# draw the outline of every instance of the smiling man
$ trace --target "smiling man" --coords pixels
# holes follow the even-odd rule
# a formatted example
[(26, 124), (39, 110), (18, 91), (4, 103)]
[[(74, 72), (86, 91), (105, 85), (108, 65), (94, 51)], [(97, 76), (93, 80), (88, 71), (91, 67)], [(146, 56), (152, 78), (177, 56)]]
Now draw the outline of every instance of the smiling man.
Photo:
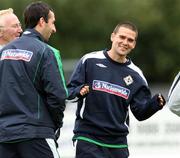
[(136, 118), (140, 121), (147, 119), (164, 107), (165, 101), (161, 94), (157, 94), (152, 97), (146, 80), (142, 72), (131, 60), (127, 55), (135, 48), (138, 34), (136, 26), (128, 21), (117, 25), (111, 35), (112, 46), (110, 50), (103, 50), (90, 53), (82, 57), (72, 75), (68, 83), (69, 96), (69, 100), (77, 101), (78, 106), (77, 109), (73, 140), (77, 141), (76, 150), (76, 158), (127, 158), (129, 155), (127, 139), (127, 136), (129, 132), (129, 107)]
[(30, 4), (25, 8), (24, 15), (25, 28), (26, 28), (21, 37), (11, 42), (1, 49), (0, 54), (0, 123), (0, 158), (59, 158), (56, 141), (59, 135), (59, 131), (62, 126), (65, 107), (65, 100), (67, 96), (62, 69), (62, 65), (59, 52), (55, 48), (51, 47), (46, 43), (49, 39), (52, 33), (56, 33), (55, 20), (55, 15), (53, 9), (47, 4), (41, 1), (37, 1)]
[(8, 8), (10, 9), (0, 10), (0, 49), (8, 43), (13, 40), (19, 37), (22, 32), (21, 24), (19, 20), (15, 14), (14, 15), (13, 10), (12, 8)]

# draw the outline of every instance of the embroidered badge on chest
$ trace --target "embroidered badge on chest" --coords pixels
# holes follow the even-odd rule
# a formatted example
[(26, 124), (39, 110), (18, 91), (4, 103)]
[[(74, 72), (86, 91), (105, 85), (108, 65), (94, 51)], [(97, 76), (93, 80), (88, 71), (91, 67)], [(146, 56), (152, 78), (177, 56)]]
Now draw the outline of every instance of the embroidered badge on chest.
[(129, 85), (133, 83), (133, 80), (131, 76), (130, 75), (126, 76), (123, 80), (125, 81), (126, 85)]

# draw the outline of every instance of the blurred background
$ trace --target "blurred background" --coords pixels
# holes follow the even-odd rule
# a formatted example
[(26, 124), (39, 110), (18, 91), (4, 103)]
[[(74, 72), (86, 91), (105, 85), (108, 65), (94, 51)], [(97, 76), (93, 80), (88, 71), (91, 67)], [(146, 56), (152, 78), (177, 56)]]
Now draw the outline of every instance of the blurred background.
[[(167, 98), (168, 91), (172, 81), (175, 76), (180, 69), (180, 49), (179, 45), (180, 41), (180, 0), (130, 0), (128, 1), (122, 0), (43, 0), (53, 7), (56, 17), (56, 25), (57, 33), (52, 36), (49, 42), (49, 44), (60, 50), (63, 63), (66, 82), (80, 57), (89, 52), (106, 48), (110, 48), (111, 44), (110, 39), (110, 35), (117, 23), (124, 21), (130, 21), (136, 24), (139, 31), (139, 35), (136, 47), (130, 55), (134, 63), (142, 69), (148, 81), (153, 94), (161, 92)], [(170, 112), (166, 106), (163, 110), (156, 114), (150, 119), (143, 122), (137, 122), (132, 115), (131, 122), (129, 139), (131, 158), (152, 157), (169, 157), (170, 154), (174, 158), (180, 148), (180, 118)], [(61, 132), (61, 137), (59, 140), (60, 146), (61, 158), (70, 158), (74, 157), (74, 149), (71, 141), (76, 105), (68, 104), (65, 113), (64, 125)], [(13, 8), (16, 15), (17, 15), (24, 26), (23, 19), (23, 12), (25, 7), (30, 3), (37, 0), (1, 0), (0, 9)]]
[[(46, 2), (54, 9), (56, 16), (56, 21), (57, 33), (53, 35), (49, 43), (60, 50), (63, 61), (67, 59), (78, 59), (83, 55), (91, 51), (104, 49), (105, 48), (110, 48), (110, 35), (117, 23), (123, 21), (131, 21), (136, 24), (139, 30), (139, 35), (136, 48), (130, 55), (133, 60), (143, 71), (149, 82), (157, 82), (166, 83), (172, 80), (180, 67), (179, 57), (180, 53), (180, 49), (179, 45), (180, 41), (180, 1), (178, 0), (131, 0), (129, 1), (121, 0), (58, 0), (43, 0)], [(12, 7), (19, 18), (22, 22), (23, 26), (23, 10), (29, 3), (36, 0), (1, 0), (0, 9)], [(66, 70), (65, 65), (64, 68)]]

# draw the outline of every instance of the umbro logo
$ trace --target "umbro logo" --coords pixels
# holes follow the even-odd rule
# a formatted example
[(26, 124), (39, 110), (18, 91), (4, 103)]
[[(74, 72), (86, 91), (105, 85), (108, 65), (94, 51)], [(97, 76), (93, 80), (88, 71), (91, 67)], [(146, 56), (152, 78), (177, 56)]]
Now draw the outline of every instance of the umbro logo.
[(96, 65), (103, 68), (106, 68), (107, 66), (103, 64), (99, 63), (96, 64)]

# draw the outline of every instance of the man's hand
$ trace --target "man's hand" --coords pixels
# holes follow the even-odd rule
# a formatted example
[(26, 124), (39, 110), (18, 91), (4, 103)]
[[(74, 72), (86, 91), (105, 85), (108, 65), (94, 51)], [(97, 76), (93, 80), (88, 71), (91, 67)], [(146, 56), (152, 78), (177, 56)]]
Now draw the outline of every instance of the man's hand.
[(90, 86), (86, 85), (85, 86), (81, 88), (80, 93), (81, 96), (83, 96), (87, 94), (88, 92), (89, 94), (89, 87)]
[(158, 97), (158, 101), (160, 106), (164, 106), (166, 103), (166, 102), (163, 96), (161, 95), (163, 94), (159, 94)]

